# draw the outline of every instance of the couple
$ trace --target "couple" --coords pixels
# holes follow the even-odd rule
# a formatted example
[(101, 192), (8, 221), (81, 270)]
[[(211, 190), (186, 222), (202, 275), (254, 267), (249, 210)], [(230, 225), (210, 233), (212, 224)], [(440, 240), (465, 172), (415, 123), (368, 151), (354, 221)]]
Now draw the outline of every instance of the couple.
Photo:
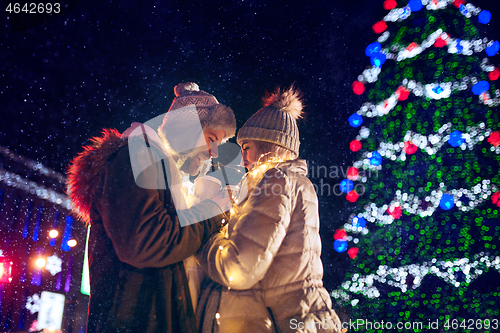
[[(181, 83), (174, 88), (176, 96), (157, 131), (143, 124), (136, 124), (121, 134), (114, 130), (106, 130), (72, 160), (68, 172), (68, 191), (79, 216), (90, 225), (89, 252), (91, 294), (89, 305), (87, 332), (252, 332), (337, 332), (340, 322), (333, 310), (328, 292), (322, 286), (321, 240), (319, 234), (318, 200), (312, 184), (306, 177), (306, 162), (298, 159), (299, 135), (296, 121), (303, 114), (299, 91), (292, 88), (282, 91), (278, 90), (264, 98), (264, 107), (252, 116), (238, 132), (237, 141), (242, 151), (244, 165), (249, 171), (242, 181), (247, 191), (232, 204), (226, 191), (221, 191), (213, 198), (200, 201), (190, 206), (182, 199), (193, 193), (185, 180), (205, 175), (211, 164), (211, 158), (218, 156), (218, 145), (235, 135), (236, 121), (232, 110), (218, 102), (215, 97), (199, 89), (195, 83)], [(202, 145), (184, 125), (194, 112), (199, 122)], [(198, 295), (200, 285), (193, 262), (198, 263), (207, 276)], [(130, 147), (138, 142), (145, 142), (146, 152), (135, 153)], [(196, 149), (184, 150), (185, 142), (198, 141)], [(140, 175), (136, 171), (137, 163), (143, 164)]]

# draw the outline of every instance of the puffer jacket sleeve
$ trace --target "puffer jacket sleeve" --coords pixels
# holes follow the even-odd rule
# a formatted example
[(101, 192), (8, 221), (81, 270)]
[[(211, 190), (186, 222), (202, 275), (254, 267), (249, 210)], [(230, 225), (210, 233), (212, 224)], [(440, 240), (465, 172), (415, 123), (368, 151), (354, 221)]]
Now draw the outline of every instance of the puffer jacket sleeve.
[(252, 191), (247, 199), (240, 208), (239, 216), (228, 239), (220, 233), (215, 234), (202, 248), (198, 256), (198, 261), (210, 278), (218, 283), (236, 290), (243, 290), (248, 289), (263, 279), (281, 245), (289, 227), (291, 210), (290, 187), (289, 181), (285, 174), (279, 169), (272, 169), (267, 171), (262, 179)]
[[(96, 195), (96, 203), (107, 234), (111, 240), (119, 260), (137, 268), (156, 267), (162, 267), (179, 262), (195, 254), (203, 242), (207, 240), (213, 233), (218, 231), (224, 216), (219, 206), (210, 200), (206, 200), (188, 210), (175, 210), (167, 190), (145, 189), (136, 185), (132, 172), (128, 149), (124, 148), (119, 151), (114, 159), (105, 168), (102, 173), (102, 192)], [(157, 177), (161, 169), (155, 166), (150, 169), (148, 177)], [(181, 227), (178, 216), (182, 214), (191, 224)], [(161, 192), (166, 192), (168, 197), (161, 199)]]

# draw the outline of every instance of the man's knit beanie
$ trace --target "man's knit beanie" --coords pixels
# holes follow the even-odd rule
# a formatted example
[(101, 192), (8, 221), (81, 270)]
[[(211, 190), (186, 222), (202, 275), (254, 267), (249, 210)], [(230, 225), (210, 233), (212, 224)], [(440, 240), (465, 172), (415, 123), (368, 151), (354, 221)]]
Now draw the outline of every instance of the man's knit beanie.
[[(200, 90), (196, 83), (188, 82), (177, 84), (174, 89), (175, 97), (171, 106), (165, 115), (162, 123), (158, 129), (158, 134), (167, 150), (176, 162), (176, 166), (180, 169), (185, 161), (190, 157), (194, 156), (199, 152), (194, 148), (206, 145), (205, 139), (203, 133), (206, 129), (217, 130), (222, 130), (225, 134), (223, 140), (224, 141), (234, 136), (236, 131), (236, 120), (233, 112), (231, 108), (221, 104), (217, 100), (214, 96), (204, 91)], [(206, 160), (200, 169), (200, 175), (205, 174), (211, 164), (211, 160)]]
[(214, 96), (204, 91), (200, 90), (198, 84), (191, 82), (185, 82), (177, 85), (174, 88), (175, 97), (168, 111), (171, 111), (186, 108), (182, 111), (173, 113), (171, 117), (165, 117), (164, 122), (159, 129), (160, 134), (163, 128), (169, 125), (165, 122), (172, 122), (174, 123), (192, 120), (192, 108), (189, 106), (196, 106), (197, 116), (203, 129), (209, 128), (215, 130), (221, 130), (225, 132), (225, 139), (233, 137), (236, 131), (236, 122), (234, 114), (231, 108), (221, 104), (217, 100)]

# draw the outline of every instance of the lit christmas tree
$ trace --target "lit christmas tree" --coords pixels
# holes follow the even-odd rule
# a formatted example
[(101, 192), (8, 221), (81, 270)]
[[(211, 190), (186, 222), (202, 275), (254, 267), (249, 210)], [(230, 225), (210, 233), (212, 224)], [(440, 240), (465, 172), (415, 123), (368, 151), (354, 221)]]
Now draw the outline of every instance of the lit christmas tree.
[[(349, 310), (352, 320), (362, 319), (374, 322), (390, 322), (396, 332), (396, 323), (421, 322), (423, 327), (413, 326), (412, 330), (425, 332), (439, 320), (439, 329), (464, 332), (481, 328), (486, 331), (500, 330), (500, 236), (500, 154), (500, 139), (498, 106), (500, 102), (499, 69), (487, 60), (499, 51), (499, 43), (484, 36), (492, 14), (462, 0), (386, 0), (383, 5), (389, 13), (372, 27), (379, 39), (365, 48), (371, 64), (353, 84), (354, 94), (365, 96), (365, 103), (349, 119), (350, 125), (360, 131), (349, 147), (359, 155), (340, 185), (347, 199), (356, 204), (354, 212), (342, 229), (336, 230), (334, 246), (337, 251), (353, 259), (351, 268), (340, 288), (332, 292), (332, 299)], [(376, 330), (377, 326), (361, 325), (357, 329)]]

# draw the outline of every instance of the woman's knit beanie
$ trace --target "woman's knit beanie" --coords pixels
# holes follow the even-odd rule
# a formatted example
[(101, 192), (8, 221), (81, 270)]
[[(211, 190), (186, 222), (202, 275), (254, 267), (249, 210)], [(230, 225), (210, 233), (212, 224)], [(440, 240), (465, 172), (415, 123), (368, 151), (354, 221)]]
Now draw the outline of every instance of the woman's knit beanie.
[(290, 150), (298, 156), (300, 143), (297, 120), (303, 117), (302, 93), (296, 88), (292, 86), (287, 89), (283, 90), (278, 87), (273, 93), (267, 93), (263, 100), (263, 107), (250, 117), (244, 125), (238, 132), (237, 139), (238, 144), (245, 140), (254, 140), (268, 142), (277, 144)]

